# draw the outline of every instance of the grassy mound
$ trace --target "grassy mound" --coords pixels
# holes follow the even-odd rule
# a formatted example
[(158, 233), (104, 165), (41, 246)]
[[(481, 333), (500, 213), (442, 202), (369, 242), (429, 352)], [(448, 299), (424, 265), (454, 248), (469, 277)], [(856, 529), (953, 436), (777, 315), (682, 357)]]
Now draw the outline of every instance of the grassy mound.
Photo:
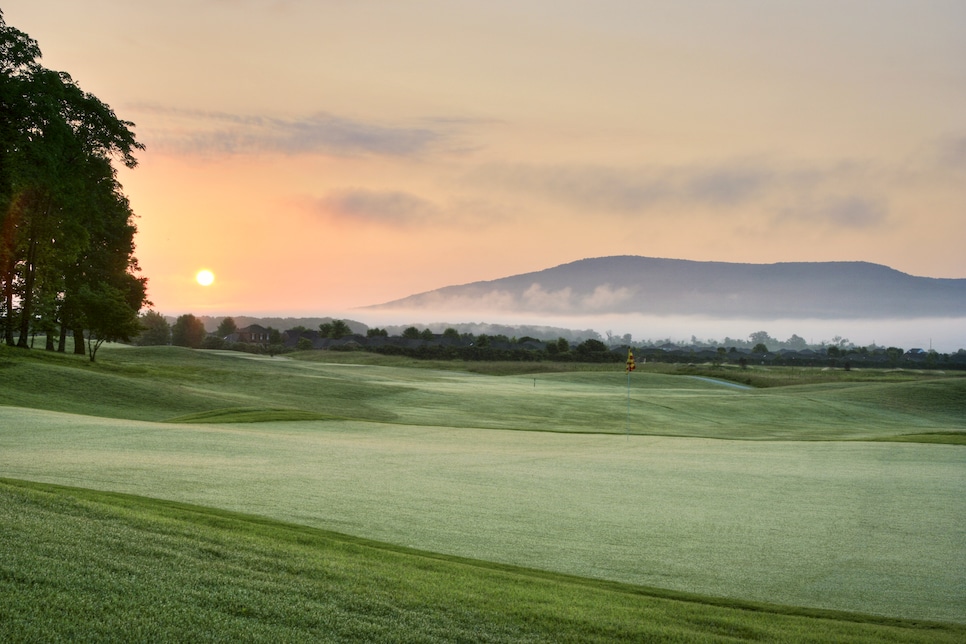
[(0, 639), (7, 641), (182, 641), (205, 640), (231, 641), (610, 642), (616, 641), (959, 642), (966, 638), (966, 627), (720, 600), (436, 555), (249, 516), (143, 498), (0, 479)]

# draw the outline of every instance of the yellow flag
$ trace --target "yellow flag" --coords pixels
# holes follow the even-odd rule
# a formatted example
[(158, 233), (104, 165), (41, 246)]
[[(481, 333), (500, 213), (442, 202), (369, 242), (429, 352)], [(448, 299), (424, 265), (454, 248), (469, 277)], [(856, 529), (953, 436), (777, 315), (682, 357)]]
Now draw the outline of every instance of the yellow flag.
[(632, 371), (636, 368), (634, 357), (631, 349), (629, 349), (628, 354), (626, 365), (626, 370), (628, 373)]

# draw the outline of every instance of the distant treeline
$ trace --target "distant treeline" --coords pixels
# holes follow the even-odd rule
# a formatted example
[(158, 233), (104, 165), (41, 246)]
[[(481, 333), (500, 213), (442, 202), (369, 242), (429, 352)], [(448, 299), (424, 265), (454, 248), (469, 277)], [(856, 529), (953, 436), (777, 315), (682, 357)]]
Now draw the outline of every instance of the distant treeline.
[(781, 344), (762, 331), (750, 334), (749, 340), (738, 344), (713, 346), (701, 343), (685, 345), (666, 342), (659, 345), (627, 342), (628, 336), (603, 340), (599, 336), (576, 341), (565, 338), (543, 339), (528, 335), (512, 336), (501, 333), (468, 333), (451, 326), (439, 333), (427, 328), (407, 327), (397, 334), (386, 329), (368, 328), (360, 334), (358, 324), (326, 317), (314, 330), (301, 325), (283, 331), (255, 324), (239, 327), (234, 317), (222, 318), (214, 332), (208, 332), (202, 320), (190, 314), (181, 315), (172, 326), (160, 315), (150, 312), (141, 318), (145, 330), (137, 342), (142, 345), (167, 344), (208, 349), (225, 349), (272, 355), (297, 351), (365, 351), (387, 355), (399, 355), (418, 359), (479, 361), (621, 363), (627, 360), (628, 351), (633, 351), (639, 363), (654, 362), (749, 366), (755, 364), (844, 368), (913, 366), (917, 368), (966, 369), (966, 351), (961, 349), (953, 354), (895, 347), (857, 347), (842, 338), (836, 338), (835, 343), (810, 348), (798, 335)]

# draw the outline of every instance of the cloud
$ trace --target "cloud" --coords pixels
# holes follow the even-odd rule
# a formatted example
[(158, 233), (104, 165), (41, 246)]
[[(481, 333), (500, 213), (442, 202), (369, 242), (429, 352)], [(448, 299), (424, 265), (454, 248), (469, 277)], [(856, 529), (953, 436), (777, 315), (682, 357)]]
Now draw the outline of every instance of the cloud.
[(351, 187), (331, 190), (319, 197), (309, 196), (297, 196), (286, 200), (287, 204), (320, 217), (347, 222), (386, 225), (392, 227), (432, 227), (436, 229), (443, 227), (455, 228), (464, 233), (486, 229), (512, 220), (505, 210), (484, 198), (470, 198), (449, 195), (442, 203), (404, 190), (376, 189), (361, 187)]
[(322, 112), (298, 118), (283, 118), (213, 111), (193, 110), (140, 105), (132, 109), (152, 116), (151, 126), (147, 128), (150, 147), (182, 153), (209, 154), (259, 154), (263, 153), (356, 155), (365, 154), (404, 157), (418, 156), (440, 145), (449, 138), (448, 125), (396, 126), (351, 119)]
[(832, 197), (812, 203), (781, 209), (775, 217), (777, 224), (792, 221), (808, 224), (819, 224), (848, 229), (865, 229), (880, 226), (889, 219), (888, 205), (884, 200), (851, 195), (850, 196)]
[(829, 201), (816, 214), (833, 225), (851, 228), (865, 228), (881, 224), (887, 217), (887, 208), (882, 202), (865, 198), (852, 196)]
[(472, 179), (513, 192), (528, 194), (567, 205), (578, 210), (624, 214), (642, 213), (660, 206), (675, 205), (699, 205), (717, 207), (739, 206), (759, 198), (779, 179), (771, 168), (763, 164), (736, 161), (720, 165), (672, 166), (647, 166), (635, 168), (623, 168), (596, 166), (543, 166), (492, 164), (480, 170)]
[(942, 140), (938, 145), (938, 162), (944, 166), (951, 166), (955, 168), (961, 168), (966, 167), (966, 136), (951, 136)]
[(384, 191), (355, 188), (350, 189), (334, 191), (317, 200), (316, 209), (321, 212), (339, 217), (360, 221), (398, 225), (422, 224), (439, 218), (442, 212), (434, 203), (415, 195), (400, 191)]
[[(628, 168), (588, 166), (489, 165), (470, 178), (482, 185), (553, 202), (580, 213), (626, 216), (661, 214), (677, 216), (704, 213), (745, 215), (762, 215), (778, 227), (801, 222), (826, 224), (846, 229), (870, 229), (889, 220), (889, 206), (876, 183), (889, 167), (848, 160), (816, 164), (783, 163), (767, 160), (736, 159), (719, 163)], [(957, 139), (945, 147), (951, 163), (966, 155), (966, 144)]]

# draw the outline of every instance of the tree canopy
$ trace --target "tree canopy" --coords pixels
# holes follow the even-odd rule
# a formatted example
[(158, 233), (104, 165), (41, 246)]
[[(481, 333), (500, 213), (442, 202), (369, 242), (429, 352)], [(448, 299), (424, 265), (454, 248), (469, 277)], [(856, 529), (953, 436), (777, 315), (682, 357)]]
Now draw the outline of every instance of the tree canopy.
[(118, 180), (115, 163), (132, 169), (137, 163), (134, 153), (144, 147), (133, 134), (133, 123), (119, 119), (108, 105), (80, 88), (67, 73), (43, 68), (39, 44), (25, 33), (7, 25), (0, 10), (0, 297), (0, 319), (6, 344), (26, 347), (32, 330), (47, 334), (47, 349), (54, 349), (53, 337), (59, 333), (58, 350), (63, 351), (68, 333), (74, 334), (74, 353), (85, 353), (84, 335), (91, 342), (87, 348), (92, 360), (101, 341), (137, 336), (137, 313), (147, 303), (146, 278), (138, 276), (139, 266), (134, 254), (134, 214)]

